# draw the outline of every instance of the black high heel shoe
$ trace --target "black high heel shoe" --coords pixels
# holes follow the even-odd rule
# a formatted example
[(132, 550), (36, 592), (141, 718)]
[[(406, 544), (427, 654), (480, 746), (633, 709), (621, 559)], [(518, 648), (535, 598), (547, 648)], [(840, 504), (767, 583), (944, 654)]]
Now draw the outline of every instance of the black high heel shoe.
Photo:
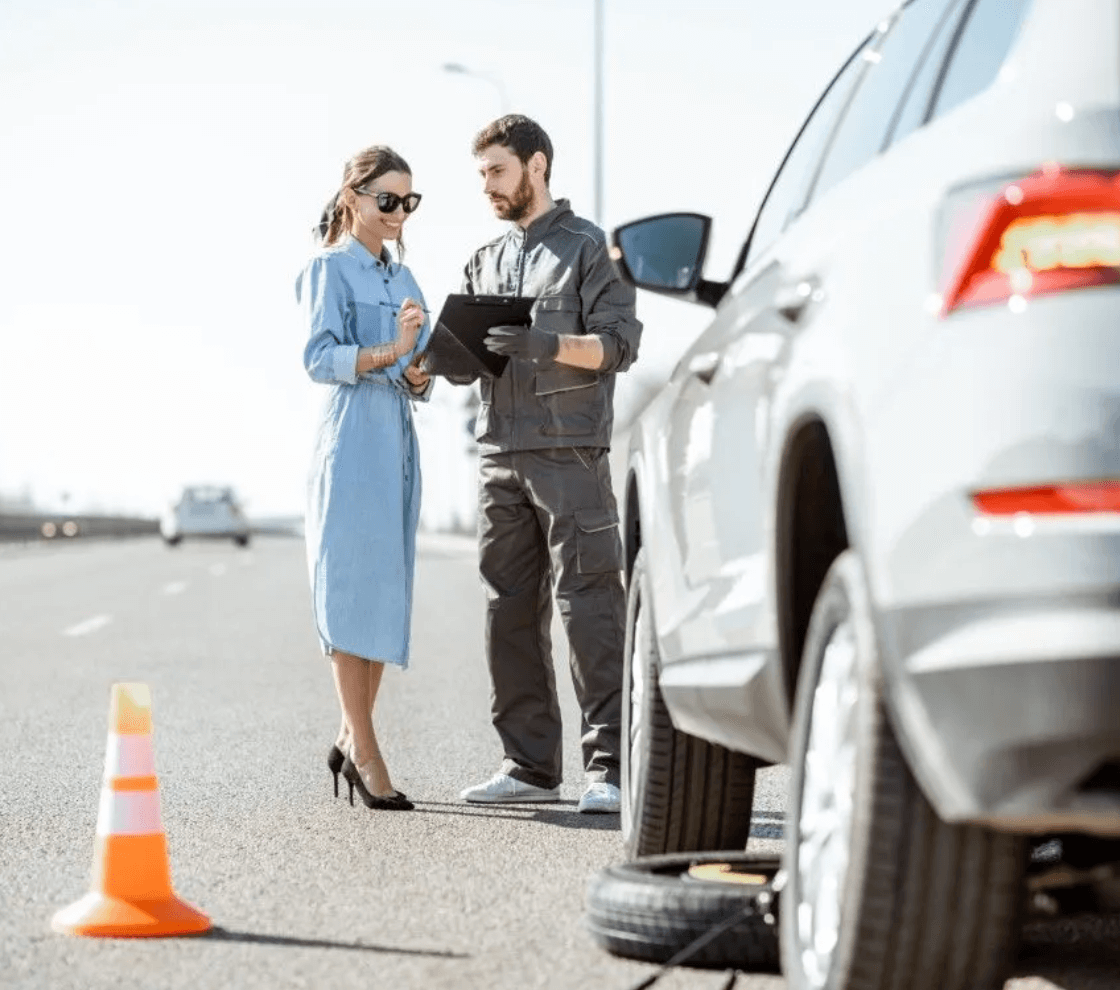
[(414, 809), (414, 804), (402, 793), (398, 791), (391, 797), (379, 797), (372, 794), (367, 788), (356, 766), (348, 756), (344, 758), (341, 770), (342, 776), (347, 780), (349, 787), (349, 804), (354, 805), (354, 792), (356, 788), (362, 801), (371, 809), (408, 811)]
[(339, 795), (339, 789), (338, 778), (343, 766), (345, 759), (345, 755), (341, 749), (336, 745), (332, 745), (328, 755), (327, 762), (328, 768), (333, 775), (334, 779), (334, 795), (337, 799)]
[[(344, 752), (335, 744), (331, 748), (328, 754), (327, 761), (328, 768), (334, 777), (334, 795), (337, 799), (339, 795), (339, 789), (338, 778), (342, 770), (343, 765), (346, 759)], [(397, 791), (397, 795), (404, 800), (408, 797), (402, 792)]]

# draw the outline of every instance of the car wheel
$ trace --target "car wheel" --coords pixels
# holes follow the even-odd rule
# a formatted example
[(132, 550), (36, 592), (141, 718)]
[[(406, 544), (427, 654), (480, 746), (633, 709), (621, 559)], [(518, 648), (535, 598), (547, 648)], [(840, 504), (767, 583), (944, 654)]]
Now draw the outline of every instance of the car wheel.
[(779, 958), (777, 932), (774, 922), (772, 881), (780, 863), (776, 856), (751, 853), (723, 853), (657, 856), (610, 866), (588, 878), (585, 919), (587, 929), (599, 946), (614, 954), (654, 962), (667, 962), (707, 932), (739, 915), (738, 920), (683, 961), (685, 965), (709, 967), (777, 971)]
[(783, 969), (791, 990), (876, 990), (904, 986), (909, 990), (981, 990), (1002, 987), (1018, 941), (1027, 853), (1025, 840), (977, 827), (941, 822), (919, 788), (897, 744), (884, 706), (874, 632), (862, 566), (856, 554), (847, 550), (831, 565), (811, 615), (795, 704), (791, 753), (791, 794), (784, 862), (786, 885), (782, 892), (781, 932)]
[(236, 545), (242, 548), (248, 547), (250, 541), (248, 536), (239, 536), (234, 538)]
[(675, 729), (659, 687), (659, 663), (644, 549), (635, 559), (628, 598), (623, 680), (622, 833), (629, 857), (689, 851), (744, 849), (748, 841), (757, 761)]
[(171, 536), (164, 538), (166, 544), (170, 547), (174, 547), (178, 546), (181, 541), (181, 536)]

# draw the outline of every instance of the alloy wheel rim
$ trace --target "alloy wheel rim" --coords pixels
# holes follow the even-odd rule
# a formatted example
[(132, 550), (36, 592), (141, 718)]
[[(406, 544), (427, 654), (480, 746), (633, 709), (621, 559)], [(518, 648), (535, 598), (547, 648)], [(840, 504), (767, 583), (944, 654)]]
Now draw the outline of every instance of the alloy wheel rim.
[(835, 629), (827, 642), (814, 695), (809, 737), (805, 755), (797, 856), (799, 891), (796, 922), (802, 968), (812, 987), (824, 987), (839, 939), (842, 898), (849, 866), (853, 827), (853, 795), (856, 761), (856, 716), (859, 691), (856, 675), (857, 646), (851, 621), (844, 621)]
[(628, 659), (630, 666), (630, 690), (627, 702), (629, 706), (628, 770), (626, 782), (626, 799), (623, 803), (623, 826), (626, 836), (632, 833), (635, 815), (640, 798), (641, 782), (644, 773), (643, 756), (644, 734), (641, 717), (644, 710), (647, 686), (644, 658), (648, 655), (648, 637), (644, 621), (644, 607), (640, 597), (636, 605), (632, 640), (633, 648)]

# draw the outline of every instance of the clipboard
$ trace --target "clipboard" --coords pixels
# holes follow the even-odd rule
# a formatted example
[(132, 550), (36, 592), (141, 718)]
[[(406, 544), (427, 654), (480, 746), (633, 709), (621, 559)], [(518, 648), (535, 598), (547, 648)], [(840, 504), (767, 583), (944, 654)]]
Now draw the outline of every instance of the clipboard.
[(501, 377), (509, 358), (504, 355), (496, 354), (487, 349), (484, 340), (491, 327), (501, 325), (529, 325), (535, 297), (522, 297), (491, 295), (448, 294), (422, 357), (422, 366), (429, 374), (477, 377), (481, 375)]

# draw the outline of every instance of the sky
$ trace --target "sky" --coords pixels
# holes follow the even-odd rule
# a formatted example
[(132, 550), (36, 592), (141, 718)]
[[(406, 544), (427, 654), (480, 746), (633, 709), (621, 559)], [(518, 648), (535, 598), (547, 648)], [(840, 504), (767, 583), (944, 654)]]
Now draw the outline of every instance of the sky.
[[(42, 507), (155, 514), (185, 483), (231, 483), (255, 517), (301, 513), (321, 386), (309, 382), (300, 362), (305, 334), (294, 301), (294, 279), (314, 249), (310, 228), (340, 181), (345, 159), (368, 144), (390, 144), (408, 160), (424, 203), (404, 228), (408, 263), (434, 310), (455, 290), (470, 252), (502, 231), (483, 197), (470, 147), (472, 134), (504, 111), (524, 112), (546, 127), (555, 147), (552, 195), (569, 198), (576, 212), (594, 219), (594, 0), (417, 0), (394, 4), (340, 0), (4, 0), (0, 4), (0, 498), (30, 497)], [(820, 91), (859, 41), (895, 4), (890, 0), (691, 0), (603, 0), (603, 227), (655, 213), (693, 209), (715, 218), (706, 276), (726, 278), (772, 173)], [(441, 382), (418, 416), (428, 522), (436, 529), (473, 499), (474, 485), (463, 421), (467, 391)], [(646, 325), (639, 360), (618, 382), (618, 420), (635, 412), (711, 316), (701, 307), (640, 292), (637, 313)]]

